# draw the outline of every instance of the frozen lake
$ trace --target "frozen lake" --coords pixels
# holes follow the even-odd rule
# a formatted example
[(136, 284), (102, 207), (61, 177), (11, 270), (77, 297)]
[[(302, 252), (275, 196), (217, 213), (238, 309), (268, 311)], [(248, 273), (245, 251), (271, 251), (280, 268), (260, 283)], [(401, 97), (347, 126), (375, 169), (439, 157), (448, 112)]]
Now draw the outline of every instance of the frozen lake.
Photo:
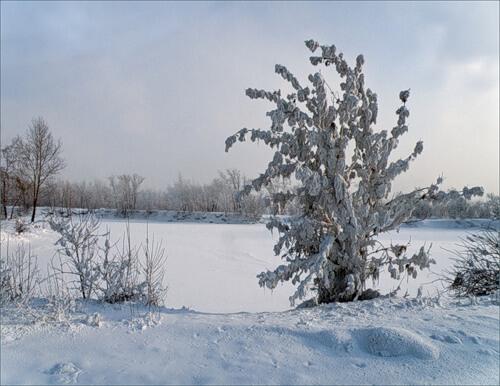
[[(294, 291), (291, 284), (286, 283), (272, 291), (258, 287), (256, 275), (266, 269), (274, 269), (281, 261), (273, 253), (274, 236), (266, 229), (264, 224), (217, 224), (148, 222), (135, 220), (130, 222), (132, 243), (137, 245), (145, 241), (147, 227), (149, 227), (149, 236), (163, 241), (167, 256), (166, 282), (168, 289), (166, 306), (177, 308), (185, 306), (198, 311), (222, 313), (233, 312), (282, 311), (290, 308), (288, 298)], [(397, 243), (406, 243), (411, 240), (409, 252), (414, 252), (422, 245), (432, 243), (431, 253), (437, 264), (431, 266), (431, 270), (419, 271), (417, 279), (404, 280), (401, 284), (400, 297), (408, 290), (410, 296), (415, 296), (419, 286), (423, 285), (424, 295), (433, 294), (442, 289), (441, 283), (433, 282), (450, 264), (450, 259), (454, 256), (448, 251), (455, 248), (460, 238), (472, 230), (449, 220), (431, 220), (419, 224), (415, 227), (402, 227), (399, 232), (392, 232), (382, 236), (378, 239), (388, 245), (392, 242)], [(23, 241), (30, 243), (33, 253), (39, 256), (39, 264), (42, 269), (50, 261), (56, 250), (54, 243), (58, 237), (43, 222), (40, 227), (17, 239), (10, 239), (10, 244)], [(126, 221), (104, 219), (101, 227), (110, 231), (112, 240), (116, 241), (123, 237), (126, 227)], [(387, 274), (382, 274), (380, 284), (376, 286), (383, 294), (397, 287), (400, 282), (388, 278)], [(3, 242), (7, 234), (2, 232)], [(6, 249), (4, 241), (1, 250)]]
[[(167, 305), (175, 308), (185, 306), (196, 310), (209, 312), (270, 311), (278, 311), (290, 309), (289, 297), (294, 292), (292, 284), (286, 283), (272, 291), (258, 287), (256, 275), (266, 269), (274, 269), (281, 261), (279, 257), (274, 256), (273, 247), (277, 234), (272, 235), (263, 224), (242, 225), (235, 224), (160, 223), (156, 222), (133, 221), (129, 224), (134, 243), (138, 244), (144, 240), (148, 225), (150, 236), (154, 235), (156, 240), (163, 240), (168, 257), (166, 279), (168, 286)], [(431, 253), (436, 262), (429, 270), (419, 271), (416, 279), (404, 280), (401, 284), (400, 295), (404, 295), (407, 289), (411, 296), (416, 295), (419, 286), (423, 284), (424, 294), (433, 294), (442, 289), (440, 283), (431, 283), (448, 267), (453, 256), (448, 250), (456, 249), (456, 243), (471, 230), (453, 226), (453, 222), (436, 220), (426, 222), (415, 227), (402, 227), (399, 232), (392, 232), (382, 236), (378, 239), (388, 245), (392, 242), (397, 243), (406, 243), (411, 240), (410, 253), (418, 250), (422, 244), (432, 245)], [(126, 222), (105, 220), (102, 224), (110, 230), (113, 238), (123, 237)], [(382, 274), (378, 288), (384, 293), (396, 288), (399, 283)]]

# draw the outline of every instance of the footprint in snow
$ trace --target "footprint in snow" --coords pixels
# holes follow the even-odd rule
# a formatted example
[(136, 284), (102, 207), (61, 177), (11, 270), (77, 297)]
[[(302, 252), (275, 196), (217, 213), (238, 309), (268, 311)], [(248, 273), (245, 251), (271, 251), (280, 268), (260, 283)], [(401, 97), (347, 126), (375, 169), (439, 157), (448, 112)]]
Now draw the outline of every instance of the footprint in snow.
[(471, 336), (470, 339), (474, 344), (480, 344), (480, 340), (479, 337), (475, 336)]
[(45, 372), (53, 377), (56, 383), (63, 384), (73, 384), (77, 382), (79, 376), (82, 372), (82, 370), (72, 362), (68, 362), (64, 363), (58, 363), (52, 367), (52, 368)]
[(458, 337), (451, 335), (440, 335), (434, 334), (430, 336), (432, 339), (447, 343), (454, 344), (462, 344), (462, 341)]
[(480, 354), (490, 356), (494, 355), (492, 351), (488, 349), (479, 349), (478, 352)]

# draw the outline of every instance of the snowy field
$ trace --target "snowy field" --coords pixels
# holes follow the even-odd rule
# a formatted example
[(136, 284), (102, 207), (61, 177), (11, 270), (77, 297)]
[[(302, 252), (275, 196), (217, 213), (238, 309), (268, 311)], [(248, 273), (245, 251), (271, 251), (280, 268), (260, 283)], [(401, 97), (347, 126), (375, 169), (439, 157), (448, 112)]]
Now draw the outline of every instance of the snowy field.
[[(326, 305), (312, 309), (290, 310), (288, 298), (293, 292), (292, 285), (286, 284), (272, 292), (258, 287), (255, 275), (265, 269), (275, 268), (280, 259), (272, 255), (273, 237), (262, 224), (216, 224), (148, 222), (136, 220), (130, 224), (133, 241), (139, 243), (145, 239), (147, 225), (151, 236), (164, 241), (168, 257), (166, 282), (169, 288), (165, 307), (152, 314), (139, 307), (102, 305), (95, 303), (79, 303), (69, 322), (50, 324), (26, 322), (30, 317), (20, 317), (18, 310), (7, 308), (2, 311), (1, 384), (35, 384), (70, 383), (93, 384), (131, 384), (154, 383), (187, 384), (399, 384), (499, 384), (499, 316), (498, 297), (493, 296), (475, 301), (429, 298), (442, 288), (434, 279), (450, 265), (450, 249), (480, 222), (457, 222), (449, 220), (424, 221), (384, 236), (381, 241), (411, 241), (410, 252), (424, 243), (432, 244), (433, 257), (437, 262), (430, 272), (420, 272), (416, 280), (401, 283), (401, 297), (408, 290), (409, 298), (384, 298), (352, 304)], [(2, 252), (20, 242), (29, 243), (33, 253), (39, 256), (39, 267), (44, 267), (54, 254), (57, 237), (42, 221), (22, 236), (13, 236), (11, 223), (2, 225)], [(114, 241), (123, 236), (125, 222), (106, 218), (101, 225), (110, 230)], [(400, 283), (382, 278), (382, 293), (393, 290)], [(99, 313), (100, 323), (89, 322), (88, 314)], [(415, 299), (417, 288), (422, 285), (424, 298)]]
[[(278, 235), (272, 235), (263, 224), (242, 225), (234, 224), (163, 223), (157, 222), (133, 221), (130, 225), (133, 241), (138, 244), (144, 241), (147, 225), (151, 236), (164, 241), (168, 257), (166, 283), (169, 288), (167, 302), (168, 306), (178, 308), (184, 306), (197, 311), (210, 312), (242, 312), (282, 311), (290, 308), (288, 297), (293, 294), (293, 286), (287, 282), (273, 291), (260, 288), (257, 283), (256, 275), (266, 269), (274, 269), (281, 261), (279, 257), (273, 255), (273, 246)], [(432, 252), (436, 262), (429, 271), (419, 272), (417, 279), (408, 281), (404, 280), (401, 284), (401, 296), (408, 290), (410, 295), (416, 295), (419, 286), (423, 284), (424, 294), (435, 294), (443, 287), (438, 283), (432, 283), (450, 264), (450, 258), (454, 257), (449, 251), (456, 248), (456, 243), (469, 232), (479, 225), (485, 225), (482, 221), (459, 222), (451, 220), (432, 220), (410, 226), (402, 227), (399, 232), (392, 232), (381, 236), (379, 240), (385, 243), (406, 243), (411, 240), (409, 252), (415, 252), (424, 244), (428, 245), (432, 243)], [(125, 231), (125, 221), (112, 221), (108, 219), (103, 221), (103, 227), (110, 230), (113, 238), (120, 239)], [(382, 274), (380, 289), (384, 294), (398, 287), (399, 282), (389, 279), (389, 275)]]
[[(274, 269), (280, 262), (280, 258), (273, 255), (274, 236), (266, 229), (264, 224), (226, 224), (151, 222), (136, 219), (130, 222), (132, 244), (138, 245), (144, 242), (148, 227), (150, 239), (153, 235), (156, 241), (162, 240), (167, 253), (167, 270), (165, 283), (168, 287), (167, 306), (175, 308), (185, 307), (202, 312), (248, 312), (281, 311), (290, 309), (289, 297), (293, 292), (292, 284), (285, 283), (273, 291), (258, 287), (256, 275), (266, 269)], [(374, 286), (387, 294), (401, 283), (401, 297), (408, 290), (409, 295), (415, 296), (421, 284), (425, 295), (433, 295), (443, 288), (439, 282), (431, 283), (448, 267), (453, 256), (449, 251), (456, 248), (456, 243), (469, 232), (489, 222), (480, 220), (461, 221), (447, 220), (427, 220), (411, 226), (403, 226), (399, 231), (382, 235), (379, 240), (387, 244), (411, 242), (409, 252), (415, 252), (422, 245), (432, 245), (431, 253), (437, 264), (431, 266), (431, 270), (419, 271), (417, 279), (399, 282), (389, 278), (388, 274), (381, 274), (380, 285)], [(44, 269), (56, 253), (57, 236), (46, 223), (40, 222), (26, 234), (16, 237), (11, 234), (8, 224), (2, 232), (2, 251), (6, 250), (7, 238), (11, 248), (18, 242), (29, 243), (33, 254), (38, 256), (40, 269)], [(111, 231), (111, 241), (123, 241), (126, 221), (104, 218), (101, 223), (103, 232)], [(497, 221), (494, 226), (500, 226)]]

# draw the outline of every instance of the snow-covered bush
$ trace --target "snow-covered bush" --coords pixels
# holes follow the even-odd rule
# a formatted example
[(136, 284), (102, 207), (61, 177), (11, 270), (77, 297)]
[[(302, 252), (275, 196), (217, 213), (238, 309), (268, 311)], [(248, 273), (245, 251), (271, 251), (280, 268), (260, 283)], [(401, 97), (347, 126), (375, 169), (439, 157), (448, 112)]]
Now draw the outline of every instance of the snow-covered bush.
[(488, 229), (479, 232), (470, 234), (465, 237), (460, 245), (460, 250), (453, 251), (456, 256), (453, 267), (448, 273), (446, 279), (449, 289), (457, 296), (479, 296), (491, 294), (500, 289), (500, 236), (499, 231)]
[(102, 250), (102, 254), (97, 267), (99, 274), (99, 298), (109, 303), (119, 303), (127, 301), (136, 301), (140, 300), (144, 297), (145, 287), (139, 280), (139, 249), (131, 244), (130, 228), (127, 222), (126, 231), (122, 240), (121, 248), (111, 248), (109, 237), (109, 232), (106, 236)]
[(131, 244), (130, 228), (127, 223), (126, 231), (122, 240), (121, 248), (112, 248), (109, 239), (109, 233), (107, 233), (97, 269), (99, 273), (98, 288), (98, 297), (107, 303), (119, 303), (127, 301), (140, 302), (148, 306), (161, 306), (166, 294), (166, 289), (163, 285), (166, 267), (166, 259), (165, 250), (161, 242), (156, 242), (153, 237), (150, 242), (149, 233), (146, 234), (146, 240), (144, 245), (135, 246)]
[(53, 230), (57, 231), (62, 237), (55, 243), (60, 246), (59, 251), (62, 256), (56, 264), (52, 264), (52, 285), (57, 293), (64, 292), (68, 275), (76, 276), (76, 280), (71, 281), (72, 290), (77, 290), (83, 299), (97, 298), (108, 303), (120, 303), (128, 301), (139, 302), (149, 306), (161, 306), (167, 290), (163, 285), (166, 257), (162, 243), (155, 242), (154, 237), (150, 244), (148, 233), (144, 247), (132, 245), (129, 223), (121, 242), (121, 248), (110, 244), (110, 233), (99, 234), (100, 221), (90, 212), (75, 218), (50, 217), (49, 222)]
[(28, 228), (28, 226), (24, 221), (23, 219), (19, 218), (17, 218), (15, 222), (15, 231), (18, 235), (19, 234), (26, 232)]
[(97, 282), (99, 278), (99, 272), (97, 267), (98, 259), (98, 244), (100, 236), (98, 232), (100, 223), (97, 217), (89, 211), (89, 213), (78, 216), (76, 220), (72, 217), (65, 219), (61, 217), (53, 217), (49, 218), (49, 223), (52, 229), (60, 234), (61, 238), (55, 243), (60, 246), (59, 251), (66, 259), (61, 261), (60, 268), (62, 274), (76, 276), (76, 280), (73, 281), (75, 288), (80, 292), (83, 299), (89, 299), (95, 291)]
[(63, 274), (63, 264), (61, 260), (59, 260), (58, 264), (53, 261), (51, 266), (48, 267), (47, 277), (44, 283), (42, 294), (47, 301), (46, 308), (47, 312), (42, 315), (47, 321), (58, 322), (66, 322), (69, 320), (69, 316), (76, 308), (75, 300), (71, 293)]
[(10, 284), (11, 280), (10, 278), (11, 274), (10, 269), (7, 264), (6, 260), (2, 257), (0, 260), (0, 305), (5, 303), (10, 300), (11, 296), (10, 297), (11, 289)]
[(165, 274), (166, 260), (165, 249), (161, 242), (155, 242), (154, 235), (150, 243), (149, 238), (149, 233), (146, 237), (146, 242), (143, 248), (143, 258), (140, 263), (141, 269), (144, 279), (144, 286), (145, 290), (143, 294), (143, 302), (148, 306), (153, 306), (157, 307), (162, 305), (165, 297), (167, 288), (163, 285)]
[(37, 287), (40, 282), (40, 278), (37, 261), (37, 257), (31, 253), (31, 248), (24, 245), (24, 243), (19, 243), (13, 251), (7, 247), (5, 256), (0, 257), (0, 304), (4, 304), (8, 302), (17, 302), (24, 303), (29, 301), (33, 296)]
[[(351, 67), (334, 46), (321, 46), (313, 40), (308, 40), (305, 45), (313, 52), (319, 49), (321, 55), (309, 57), (313, 66), (323, 65), (336, 70), (341, 80), (339, 90), (332, 90), (320, 71), (308, 76), (310, 86), (304, 86), (285, 66), (275, 65), (275, 72), (291, 84), (292, 92), (285, 96), (279, 91), (268, 91), (249, 88), (245, 94), (252, 99), (265, 99), (275, 104), (275, 108), (267, 113), (271, 121), (270, 129), (243, 129), (226, 139), (226, 152), (236, 141), (261, 141), (276, 151), (265, 172), (244, 188), (245, 193), (267, 187), (275, 178), (295, 178), (299, 183), (298, 189), (273, 193), (271, 199), (276, 212), (294, 199), (300, 207), (300, 214), (290, 220), (274, 218), (267, 224), (270, 230), (277, 229), (280, 235), (274, 250), (276, 254), (281, 254), (286, 263), (273, 270), (258, 275), (260, 285), (273, 289), (281, 282), (290, 280), (299, 287), (290, 299), (292, 303), (298, 298), (304, 297), (310, 283), (314, 283), (318, 294), (318, 302), (347, 301), (355, 300), (362, 296), (367, 279), (377, 280), (382, 266), (386, 266), (395, 280), (403, 273), (415, 277), (418, 269), (427, 268), (433, 262), (424, 246), (414, 255), (407, 255), (407, 245), (381, 246), (376, 237), (381, 233), (396, 229), (411, 216), (416, 205), (423, 200), (446, 200), (449, 194), (438, 190), (441, 178), (427, 187), (391, 198), (392, 180), (409, 169), (410, 164), (423, 151), (423, 142), (417, 142), (412, 152), (406, 158), (390, 162), (389, 158), (404, 133), (408, 131), (407, 120), (409, 113), (406, 103), (410, 95), (409, 90), (400, 92), (401, 106), (396, 110), (397, 124), (390, 130), (374, 131), (378, 113), (377, 94), (365, 86), (362, 55), (357, 56), (355, 66)], [(460, 194), (466, 198), (483, 193), (482, 188), (464, 188)]]

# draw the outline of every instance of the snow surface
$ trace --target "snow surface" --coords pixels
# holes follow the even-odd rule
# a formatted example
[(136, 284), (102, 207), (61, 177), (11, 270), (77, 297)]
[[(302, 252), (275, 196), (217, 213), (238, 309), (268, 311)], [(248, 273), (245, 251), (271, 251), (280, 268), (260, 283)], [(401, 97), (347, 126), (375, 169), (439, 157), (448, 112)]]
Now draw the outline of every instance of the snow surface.
[[(263, 224), (226, 224), (151, 222), (136, 219), (130, 222), (132, 243), (138, 245), (145, 240), (147, 227), (151, 238), (164, 241), (167, 257), (167, 269), (165, 281), (168, 286), (167, 306), (175, 308), (185, 307), (204, 312), (242, 312), (282, 311), (290, 308), (289, 297), (295, 292), (290, 282), (281, 285), (273, 291), (259, 287), (256, 275), (265, 270), (275, 268), (282, 261), (273, 254), (273, 246), (277, 236), (270, 233)], [(423, 295), (431, 296), (442, 290), (442, 285), (435, 279), (450, 265), (451, 253), (459, 239), (478, 226), (490, 225), (500, 227), (500, 223), (483, 220), (428, 220), (401, 227), (400, 231), (383, 234), (379, 239), (385, 243), (406, 243), (410, 241), (409, 253), (416, 252), (421, 245), (432, 243), (431, 256), (437, 261), (429, 270), (419, 271), (416, 279), (404, 280), (400, 283), (389, 278), (388, 272), (382, 273), (380, 282), (373, 286), (386, 294), (401, 284), (400, 296), (407, 292), (415, 297), (419, 286), (423, 285)], [(9, 243), (11, 249), (19, 242), (29, 243), (34, 254), (38, 256), (40, 269), (44, 271), (57, 250), (55, 243), (58, 237), (45, 222), (39, 221), (28, 232), (20, 236), (13, 236), (13, 222), (2, 222), (2, 254)], [(120, 219), (104, 218), (101, 223), (103, 232), (109, 230), (113, 241), (122, 239), (127, 223)]]
[[(14, 308), (2, 308), (0, 380), (2, 384), (48, 384), (69, 383), (92, 384), (356, 384), (499, 384), (499, 310), (498, 295), (474, 300), (454, 300), (443, 296), (439, 299), (426, 297), (440, 287), (436, 282), (424, 286), (424, 298), (383, 298), (350, 304), (326, 305), (310, 309), (289, 310), (288, 298), (294, 291), (289, 283), (271, 292), (258, 288), (255, 275), (264, 269), (274, 267), (280, 259), (272, 255), (273, 237), (262, 224), (243, 225), (149, 222), (149, 233), (165, 241), (168, 255), (166, 280), (169, 287), (166, 307), (151, 313), (137, 305), (105, 305), (95, 302), (77, 303), (77, 310), (61, 323), (44, 323), (44, 300), (36, 301), (30, 313)], [(404, 226), (401, 230), (384, 236), (384, 241), (410, 240), (415, 250), (422, 242), (433, 243), (433, 257), (439, 262), (432, 269), (437, 273), (449, 266), (451, 254), (444, 249), (453, 249), (458, 239), (480, 223), (433, 220)], [(29, 243), (42, 268), (54, 254), (57, 237), (44, 222), (39, 222), (23, 235), (13, 236), (13, 223), (2, 222), (2, 252), (20, 242)], [(412, 295), (420, 285), (436, 279), (431, 273), (420, 272), (417, 280), (401, 284), (403, 295), (407, 288)], [(146, 221), (133, 220), (130, 233), (136, 243), (145, 238)], [(126, 227), (123, 221), (106, 219), (102, 224), (118, 239)], [(380, 286), (383, 291), (396, 287), (398, 283), (392, 280)]]
[[(38, 323), (25, 325), (7, 320), (2, 322), (1, 369), (1, 384), (42, 384), (65, 383), (96, 384), (472, 384), (491, 385), (499, 383), (499, 318), (498, 298), (484, 298), (473, 304), (468, 300), (461, 301), (395, 298), (359, 302), (355, 304), (338, 304), (274, 313), (242, 313), (224, 314), (202, 313), (186, 310), (163, 309), (149, 316), (144, 309), (88, 303), (81, 305), (69, 324), (45, 325)], [(85, 314), (100, 313), (100, 326), (88, 325)], [(12, 315), (9, 309), (3, 314)]]

